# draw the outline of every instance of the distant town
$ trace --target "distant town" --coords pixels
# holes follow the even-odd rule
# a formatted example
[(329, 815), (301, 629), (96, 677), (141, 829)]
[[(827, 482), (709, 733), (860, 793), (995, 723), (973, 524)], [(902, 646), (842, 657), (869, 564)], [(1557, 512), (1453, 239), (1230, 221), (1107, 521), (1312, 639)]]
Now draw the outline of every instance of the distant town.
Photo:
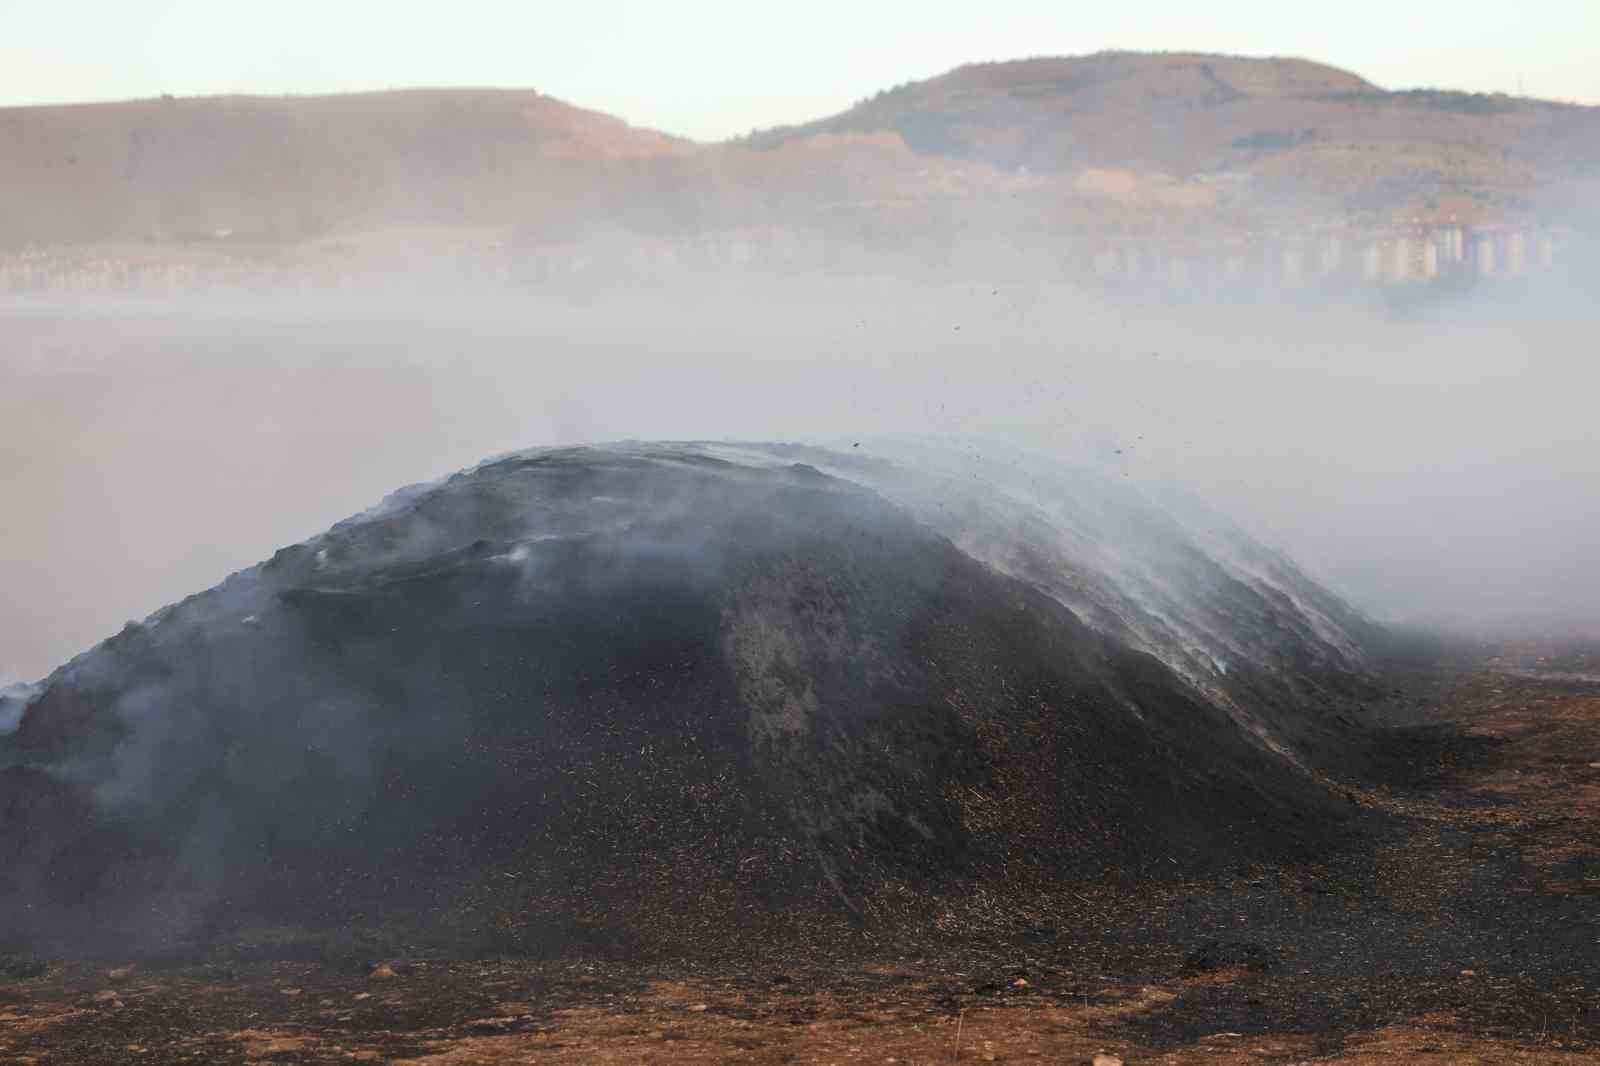
[(1469, 225), (1455, 220), (1433, 221), (1418, 219), (1378, 231), (1332, 226), (1309, 232), (1240, 237), (1200, 245), (1159, 239), (1126, 239), (1103, 246), (1093, 257), (1092, 276), (1104, 284), (1156, 284), (1178, 289), (1201, 290), (1264, 284), (1282, 288), (1349, 283), (1388, 286), (1421, 286), (1518, 279), (1554, 271), (1577, 236), (1569, 230), (1533, 228), (1504, 223)]
[[(784, 227), (749, 227), (699, 233), (678, 239), (625, 233), (578, 239), (416, 236), (401, 254), (382, 255), (333, 242), (308, 249), (264, 247), (238, 240), (227, 230), (184, 244), (23, 246), (0, 250), (0, 293), (19, 295), (99, 294), (156, 298), (224, 291), (338, 291), (383, 283), (384, 279), (442, 280), (487, 291), (585, 288), (599, 292), (609, 283), (710, 272), (817, 271), (870, 274), (893, 269), (869, 247), (798, 234)], [(1133, 291), (1226, 298), (1230, 293), (1369, 287), (1443, 290), (1535, 278), (1562, 270), (1582, 237), (1572, 230), (1510, 223), (1476, 223), (1418, 218), (1381, 229), (1329, 224), (1286, 231), (1200, 236), (1189, 234), (1077, 235), (1061, 250), (1042, 258), (1036, 248), (1019, 249), (1018, 262), (1055, 280), (1109, 292)], [(902, 254), (901, 268), (916, 264)]]

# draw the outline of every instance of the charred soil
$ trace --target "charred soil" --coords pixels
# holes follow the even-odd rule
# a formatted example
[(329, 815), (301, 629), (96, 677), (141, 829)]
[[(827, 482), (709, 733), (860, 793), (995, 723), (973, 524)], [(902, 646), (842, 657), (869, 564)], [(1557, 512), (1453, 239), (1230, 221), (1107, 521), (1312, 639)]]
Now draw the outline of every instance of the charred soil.
[(1349, 1052), (1361, 1040), (1453, 1048), (1452, 1040), (1587, 1049), (1596, 1036), (1596, 861), (1589, 830), (1600, 793), (1596, 686), (1513, 649), (1488, 674), (1460, 670), (1460, 654), (1398, 644), (1279, 556), (1185, 502), (1148, 499), (1093, 474), (1030, 467), (975, 480), (919, 455), (916, 470), (764, 445), (628, 445), (520, 452), (411, 490), (145, 620), (10, 696), (0, 771), (0, 1055), (55, 1061), (439, 1061), (881, 1058), (1232, 1054), (1284, 1060)]
[(1032, 899), (969, 900), (930, 921), (883, 932), (847, 923), (833, 934), (683, 957), (619, 958), (615, 950), (569, 951), (559, 958), (461, 958), (280, 928), (216, 944), (205, 958), (128, 967), (122, 958), (52, 963), (43, 975), (9, 977), (0, 987), (0, 1055), (19, 1062), (602, 1062), (1087, 1061), (1100, 1052), (1132, 1062), (1590, 1062), (1600, 1053), (1600, 845), (1592, 828), (1600, 811), (1600, 686), (1479, 671), (1387, 708), (1372, 744), (1393, 743), (1385, 775), (1350, 786), (1371, 831), (1336, 852), (1300, 861), (1236, 852), (1204, 876), (1083, 879)]

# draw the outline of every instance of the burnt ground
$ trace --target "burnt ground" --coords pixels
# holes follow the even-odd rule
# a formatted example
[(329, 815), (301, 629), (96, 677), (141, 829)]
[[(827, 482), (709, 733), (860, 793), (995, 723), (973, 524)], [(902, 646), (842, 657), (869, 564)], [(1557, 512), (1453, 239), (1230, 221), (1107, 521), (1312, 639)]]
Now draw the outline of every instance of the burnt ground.
[[(827, 934), (683, 959), (624, 960), (608, 949), (556, 959), (461, 959), (409, 953), (395, 943), (386, 961), (272, 929), (172, 962), (0, 960), (13, 976), (0, 977), (0, 1062), (816, 1062), (1089, 1061), (1099, 1052), (1135, 1062), (1600, 1062), (1600, 684), (1529, 677), (1521, 654), (1478, 671), (1420, 686), (1386, 712), (1371, 741), (1382, 772), (1348, 788), (1372, 819), (1373, 833), (1321, 861), (1227, 864), (1201, 879), (1092, 880), (1040, 900), (975, 901), (912, 932)], [(1008, 916), (986, 924), (986, 908)]]

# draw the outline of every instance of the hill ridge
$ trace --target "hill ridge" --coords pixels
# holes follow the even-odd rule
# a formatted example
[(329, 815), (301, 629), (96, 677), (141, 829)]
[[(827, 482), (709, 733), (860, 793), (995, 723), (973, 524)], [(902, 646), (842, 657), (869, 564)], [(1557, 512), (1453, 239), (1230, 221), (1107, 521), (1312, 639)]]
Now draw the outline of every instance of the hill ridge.
[[(1113, 51), (965, 64), (934, 77), (889, 88), (838, 114), (716, 143), (689, 141), (526, 88), (410, 88), (286, 96), (232, 95), (0, 109), (0, 140), (15, 149), (0, 157), (0, 246), (196, 242), (226, 234), (236, 244), (299, 245), (332, 235), (424, 228), (514, 230), (546, 244), (555, 237), (623, 232), (668, 241), (743, 230), (784, 251), (832, 244), (840, 232), (874, 233), (915, 260), (989, 236), (1012, 248), (1029, 239), (1158, 229), (1249, 231), (1309, 220), (1379, 229), (1427, 210), (1472, 223), (1545, 213), (1587, 225), (1600, 183), (1600, 107), (1435, 89), (1386, 90), (1351, 72), (1306, 58)], [(49, 266), (18, 268), (30, 279)], [(777, 152), (802, 146), (804, 158)]]

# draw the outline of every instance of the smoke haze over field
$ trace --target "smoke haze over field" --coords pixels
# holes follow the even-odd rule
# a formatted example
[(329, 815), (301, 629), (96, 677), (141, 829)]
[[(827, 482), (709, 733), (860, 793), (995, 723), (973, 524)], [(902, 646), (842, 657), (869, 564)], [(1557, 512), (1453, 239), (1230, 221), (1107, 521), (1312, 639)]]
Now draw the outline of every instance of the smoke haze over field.
[(13, 304), (0, 316), (0, 457), (8, 471), (0, 554), (0, 682), (32, 680), (114, 630), (369, 505), (399, 485), (441, 475), (495, 453), (537, 445), (627, 438), (821, 441), (844, 447), (889, 436), (931, 439), (967, 449), (975, 477), (1019, 446), (1103, 467), (1142, 485), (1180, 484), (1237, 520), (1375, 616), (1476, 631), (1526, 627), (1600, 630), (1600, 458), (1592, 430), (1600, 380), (1592, 315), (1443, 304), (1403, 319), (1346, 309), (1139, 310), (1097, 302), (1068, 289), (1005, 282), (927, 287), (836, 279), (774, 286), (735, 282), (675, 298), (618, 297), (584, 307), (449, 300), (263, 302), (135, 308)]
[[(1414, 89), (1338, 44), (1340, 15), (1216, 11), (1141, 0), (1092, 29), (1069, 4), (904, 12), (612, 2), (569, 16), (496, 0), (382, 18), (189, 0), (135, 0), (85, 29), (40, 0), (0, 4), (0, 1004), (0, 1053), (26, 1061), (451, 1060), (561, 1048), (588, 1061), (785, 1046), (878, 1053), (1132, 1062), (1271, 1044), (1282, 1056), (1423, 1046), (1464, 1054), (1600, 1047), (1594, 918), (1600, 739), (1600, 108), (1552, 88), (1581, 41), (1579, 0), (1532, 0), (1444, 19), (1372, 9), (1409, 80), (1472, 71)], [(116, 53), (75, 89), (35, 64), (6, 71), (8, 25), (67, 73), (100, 43)], [(73, 103), (95, 84), (137, 86), (140, 41), (189, 57), (137, 97)], [(250, 74), (249, 56), (313, 17), (305, 51)], [(1530, 97), (1504, 63), (1547, 59)]]

